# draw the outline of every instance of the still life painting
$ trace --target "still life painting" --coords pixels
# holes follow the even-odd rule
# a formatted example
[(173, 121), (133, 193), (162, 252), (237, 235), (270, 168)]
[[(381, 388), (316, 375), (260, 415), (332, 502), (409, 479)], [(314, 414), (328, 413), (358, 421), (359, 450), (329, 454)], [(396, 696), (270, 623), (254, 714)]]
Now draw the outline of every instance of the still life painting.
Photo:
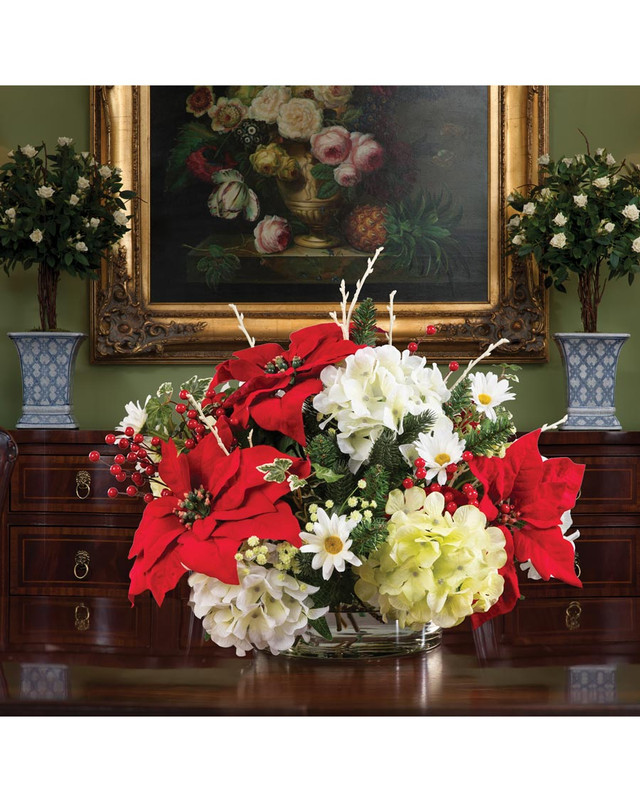
[(398, 287), (398, 301), (487, 301), (487, 255), (488, 89), (482, 86), (151, 86), (151, 239), (153, 243), (151, 301), (255, 302), (257, 285), (260, 302), (323, 302), (331, 299), (340, 280), (358, 277), (367, 258), (379, 247), (385, 247), (372, 288), (374, 299), (387, 298), (391, 286)]

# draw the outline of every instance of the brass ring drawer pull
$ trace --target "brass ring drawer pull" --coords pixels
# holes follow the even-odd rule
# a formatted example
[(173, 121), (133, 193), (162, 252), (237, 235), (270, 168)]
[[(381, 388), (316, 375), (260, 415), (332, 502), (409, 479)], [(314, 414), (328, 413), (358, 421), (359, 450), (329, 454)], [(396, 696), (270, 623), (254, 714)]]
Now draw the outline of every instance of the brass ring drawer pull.
[(80, 632), (84, 632), (88, 630), (90, 626), (90, 609), (83, 603), (76, 606), (74, 614), (74, 628)]
[(90, 558), (89, 553), (83, 550), (76, 551), (73, 573), (77, 580), (84, 580), (89, 574), (89, 566)]
[(568, 606), (565, 612), (565, 624), (567, 629), (573, 631), (580, 629), (580, 619), (582, 611), (581, 605), (579, 601), (572, 601)]
[(90, 473), (84, 470), (82, 470), (76, 473), (76, 496), (81, 500), (85, 500), (89, 498), (91, 491), (91, 477)]

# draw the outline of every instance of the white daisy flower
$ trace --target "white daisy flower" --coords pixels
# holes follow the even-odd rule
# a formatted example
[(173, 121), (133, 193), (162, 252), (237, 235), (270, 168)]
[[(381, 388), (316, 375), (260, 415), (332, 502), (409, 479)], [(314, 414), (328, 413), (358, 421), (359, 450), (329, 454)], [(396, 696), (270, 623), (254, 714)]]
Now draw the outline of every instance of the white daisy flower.
[(471, 388), (473, 401), (480, 411), (481, 411), (492, 421), (496, 421), (497, 417), (494, 409), (505, 401), (515, 399), (515, 395), (509, 391), (510, 385), (508, 380), (504, 379), (499, 379), (497, 375), (492, 372), (484, 374), (479, 372), (470, 375)]
[(323, 508), (318, 508), (316, 521), (313, 526), (313, 533), (304, 532), (300, 533), (301, 539), (306, 542), (300, 549), (301, 552), (310, 552), (315, 553), (311, 564), (314, 569), (322, 569), (323, 579), (328, 580), (334, 571), (343, 572), (347, 561), (355, 566), (361, 565), (361, 561), (350, 549), (353, 541), (349, 538), (350, 533), (357, 525), (359, 520), (349, 519), (344, 515), (333, 514), (329, 517)]
[(465, 448), (465, 439), (461, 439), (453, 430), (453, 424), (449, 418), (444, 416), (437, 419), (433, 427), (429, 432), (420, 434), (414, 443), (400, 446), (400, 450), (410, 465), (419, 457), (425, 459), (426, 479), (430, 481), (437, 477), (438, 484), (444, 485), (447, 479), (447, 465), (459, 463)]

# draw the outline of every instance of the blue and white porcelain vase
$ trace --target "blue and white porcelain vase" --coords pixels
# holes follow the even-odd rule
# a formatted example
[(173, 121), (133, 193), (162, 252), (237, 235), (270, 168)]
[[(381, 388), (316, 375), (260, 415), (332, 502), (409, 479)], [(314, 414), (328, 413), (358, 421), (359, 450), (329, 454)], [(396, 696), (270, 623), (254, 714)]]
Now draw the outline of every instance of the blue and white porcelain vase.
[(78, 425), (73, 415), (72, 390), (75, 363), (79, 347), (87, 337), (85, 333), (33, 331), (7, 334), (14, 342), (19, 354), (22, 378), (23, 404), (21, 416), (15, 428), (49, 428), (76, 429)]
[(621, 424), (616, 416), (615, 401), (615, 392), (617, 365), (621, 348), (631, 334), (625, 333), (555, 333), (554, 337), (564, 360), (567, 384), (567, 422), (561, 426), (565, 430), (622, 430)]

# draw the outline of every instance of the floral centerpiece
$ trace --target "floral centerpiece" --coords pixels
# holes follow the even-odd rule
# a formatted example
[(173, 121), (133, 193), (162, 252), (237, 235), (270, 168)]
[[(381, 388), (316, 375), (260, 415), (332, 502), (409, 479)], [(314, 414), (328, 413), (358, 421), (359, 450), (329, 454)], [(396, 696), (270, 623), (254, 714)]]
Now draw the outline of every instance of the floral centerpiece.
[[(144, 494), (147, 503), (131, 549), (130, 599), (150, 590), (158, 604), (185, 577), (191, 588), (191, 607), (213, 642), (243, 655), (254, 648), (280, 652), (369, 653), (389, 651), (366, 646), (367, 617), (394, 631), (394, 642), (410, 636), (404, 651), (423, 649), (440, 628), (454, 627), (469, 616), (474, 625), (511, 610), (519, 599), (518, 569), (535, 578), (556, 578), (580, 587), (574, 568), (574, 534), (565, 537), (584, 469), (565, 458), (543, 459), (538, 450), (539, 429), (513, 441), (515, 430), (508, 404), (515, 399), (516, 366), (485, 373), (474, 370), (479, 358), (461, 371), (455, 361), (443, 372), (419, 353), (418, 340), (402, 351), (393, 346), (393, 293), (388, 306), (389, 325), (383, 341), (372, 300), (358, 301), (365, 279), (372, 272), (377, 250), (350, 301), (343, 280), (341, 307), (328, 321), (292, 333), (288, 349), (273, 342), (256, 346), (240, 312), (232, 305), (249, 346), (218, 366), (212, 378), (191, 378), (176, 391), (166, 382), (143, 403), (129, 403), (126, 416), (107, 440), (119, 450), (110, 469), (119, 485), (109, 488), (109, 496)], [(346, 642), (345, 629), (355, 636)]]
[(540, 183), (509, 195), (508, 202), (516, 212), (508, 217), (509, 250), (521, 257), (532, 255), (541, 271), (545, 274), (545, 284), (566, 293), (565, 282), (573, 273), (577, 276), (583, 328), (586, 333), (596, 333), (598, 308), (609, 280), (626, 276), (630, 286), (640, 268), (640, 165), (628, 166), (617, 162), (613, 155), (600, 147), (593, 155), (590, 151), (554, 161), (546, 154), (538, 159), (543, 178)]
[(122, 190), (121, 169), (98, 163), (89, 152), (76, 153), (71, 138), (59, 137), (54, 152), (49, 152), (44, 143), (37, 147), (26, 144), (9, 153), (10, 160), (0, 167), (0, 259), (8, 275), (20, 263), (25, 269), (38, 265), (38, 294), (41, 330), (57, 330), (57, 289), (61, 271), (83, 278), (95, 278), (100, 268), (101, 260), (108, 248), (117, 243), (127, 231), (130, 217), (125, 211), (125, 201), (134, 197), (133, 192)]

